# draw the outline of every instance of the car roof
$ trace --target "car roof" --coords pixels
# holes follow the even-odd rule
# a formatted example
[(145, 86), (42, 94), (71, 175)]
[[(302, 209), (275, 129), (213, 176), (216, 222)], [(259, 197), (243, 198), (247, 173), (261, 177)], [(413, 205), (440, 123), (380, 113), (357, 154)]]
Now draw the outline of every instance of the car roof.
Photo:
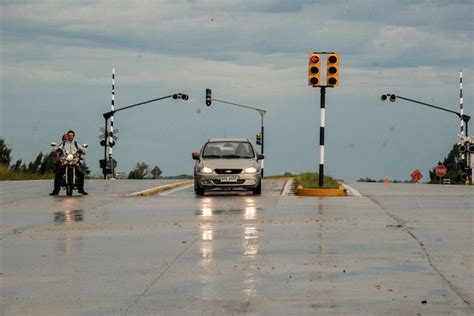
[(249, 140), (245, 138), (215, 138), (213, 139), (208, 139), (207, 143), (208, 142), (249, 142)]

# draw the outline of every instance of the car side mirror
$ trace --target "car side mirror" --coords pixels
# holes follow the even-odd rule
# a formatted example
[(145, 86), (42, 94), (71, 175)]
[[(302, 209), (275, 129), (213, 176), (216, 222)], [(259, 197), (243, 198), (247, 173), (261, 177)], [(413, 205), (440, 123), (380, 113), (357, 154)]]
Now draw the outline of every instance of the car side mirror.
[(257, 160), (263, 160), (264, 159), (264, 155), (262, 154), (258, 154), (257, 156)]
[(192, 155), (192, 159), (195, 160), (199, 160), (200, 158), (200, 157), (199, 153), (195, 152), (193, 152)]

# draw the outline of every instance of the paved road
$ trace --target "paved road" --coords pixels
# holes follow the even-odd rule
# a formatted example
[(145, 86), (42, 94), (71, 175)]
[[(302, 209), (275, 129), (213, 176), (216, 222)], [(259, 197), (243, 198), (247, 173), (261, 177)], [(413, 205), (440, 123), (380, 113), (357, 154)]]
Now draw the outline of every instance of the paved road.
[(121, 181), (88, 181), (87, 186), (90, 195), (86, 197), (49, 197), (50, 182), (0, 182), (1, 289), (0, 312), (6, 315), (188, 315), (214, 314), (285, 315), (365, 315), (369, 314), (418, 315), (444, 314), (467, 315), (473, 313), (473, 188), (456, 186), (349, 184), (362, 193), (362, 197), (316, 198), (280, 195), (285, 181), (265, 180), (262, 197), (245, 193), (217, 194), (195, 197), (191, 187), (168, 191), (159, 196), (130, 197), (126, 194), (154, 186), (157, 182)]

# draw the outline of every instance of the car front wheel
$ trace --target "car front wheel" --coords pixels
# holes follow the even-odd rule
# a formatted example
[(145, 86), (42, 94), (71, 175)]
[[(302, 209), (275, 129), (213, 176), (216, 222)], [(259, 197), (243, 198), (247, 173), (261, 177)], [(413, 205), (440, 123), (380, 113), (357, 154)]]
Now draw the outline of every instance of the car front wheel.
[(261, 181), (258, 186), (254, 189), (253, 190), (253, 194), (256, 195), (261, 195), (261, 190), (262, 188)]
[(195, 193), (200, 196), (204, 195), (204, 189), (200, 187), (197, 181), (198, 180), (195, 180), (194, 187)]

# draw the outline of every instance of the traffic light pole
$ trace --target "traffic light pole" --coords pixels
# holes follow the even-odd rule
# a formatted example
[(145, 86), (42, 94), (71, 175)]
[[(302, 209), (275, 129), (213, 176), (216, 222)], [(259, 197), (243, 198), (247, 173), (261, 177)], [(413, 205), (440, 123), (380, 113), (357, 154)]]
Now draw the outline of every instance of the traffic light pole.
[(466, 126), (465, 131), (465, 135), (467, 138), (468, 134), (468, 123), (470, 119), (470, 116), (468, 115), (461, 114), (455, 111), (429, 104), (411, 99), (404, 97), (400, 97), (402, 96), (395, 95), (395, 97), (400, 99), (404, 100), (423, 105), (433, 108), (452, 113), (456, 115), (462, 120), (463, 120)]
[(106, 179), (108, 174), (107, 169), (108, 161), (107, 157), (108, 139), (108, 133), (107, 129), (108, 125), (108, 120), (117, 112), (149, 103), (166, 99), (170, 98), (177, 99), (188, 100), (188, 95), (180, 93), (175, 94), (146, 101), (134, 104), (121, 108), (104, 113), (103, 114), (105, 121), (105, 129), (104, 133), (105, 138), (104, 155), (104, 160), (103, 171), (104, 179)]
[[(222, 103), (236, 106), (244, 108), (251, 109), (256, 111), (260, 114), (261, 118), (261, 132), (262, 136), (261, 145), (261, 153), (263, 156), (264, 152), (264, 115), (265, 115), (267, 111), (262, 109), (250, 106), (234, 103), (222, 100), (212, 98), (212, 101), (214, 101)], [(261, 169), (262, 177), (264, 174), (264, 160), (265, 159), (261, 160)]]
[[(443, 111), (448, 112), (454, 114), (460, 118), (465, 124), (465, 128), (464, 130), (466, 139), (469, 135), (468, 134), (468, 123), (470, 119), (470, 115), (461, 114), (461, 113), (444, 108), (430, 104), (411, 99), (393, 94), (385, 94), (381, 96), (381, 101), (385, 101), (388, 99), (393, 102), (395, 102), (397, 98), (407, 101), (423, 105)], [(466, 182), (468, 183), (472, 183), (472, 175), (468, 174)], [(469, 155), (466, 155), (467, 161), (469, 167)], [(462, 138), (463, 134), (462, 136), (461, 134), (461, 140)]]
[(324, 146), (325, 126), (325, 101), (326, 87), (321, 87), (320, 90), (321, 95), (320, 102), (320, 155), (319, 176), (319, 187), (323, 187), (324, 185), (324, 158), (325, 150)]

